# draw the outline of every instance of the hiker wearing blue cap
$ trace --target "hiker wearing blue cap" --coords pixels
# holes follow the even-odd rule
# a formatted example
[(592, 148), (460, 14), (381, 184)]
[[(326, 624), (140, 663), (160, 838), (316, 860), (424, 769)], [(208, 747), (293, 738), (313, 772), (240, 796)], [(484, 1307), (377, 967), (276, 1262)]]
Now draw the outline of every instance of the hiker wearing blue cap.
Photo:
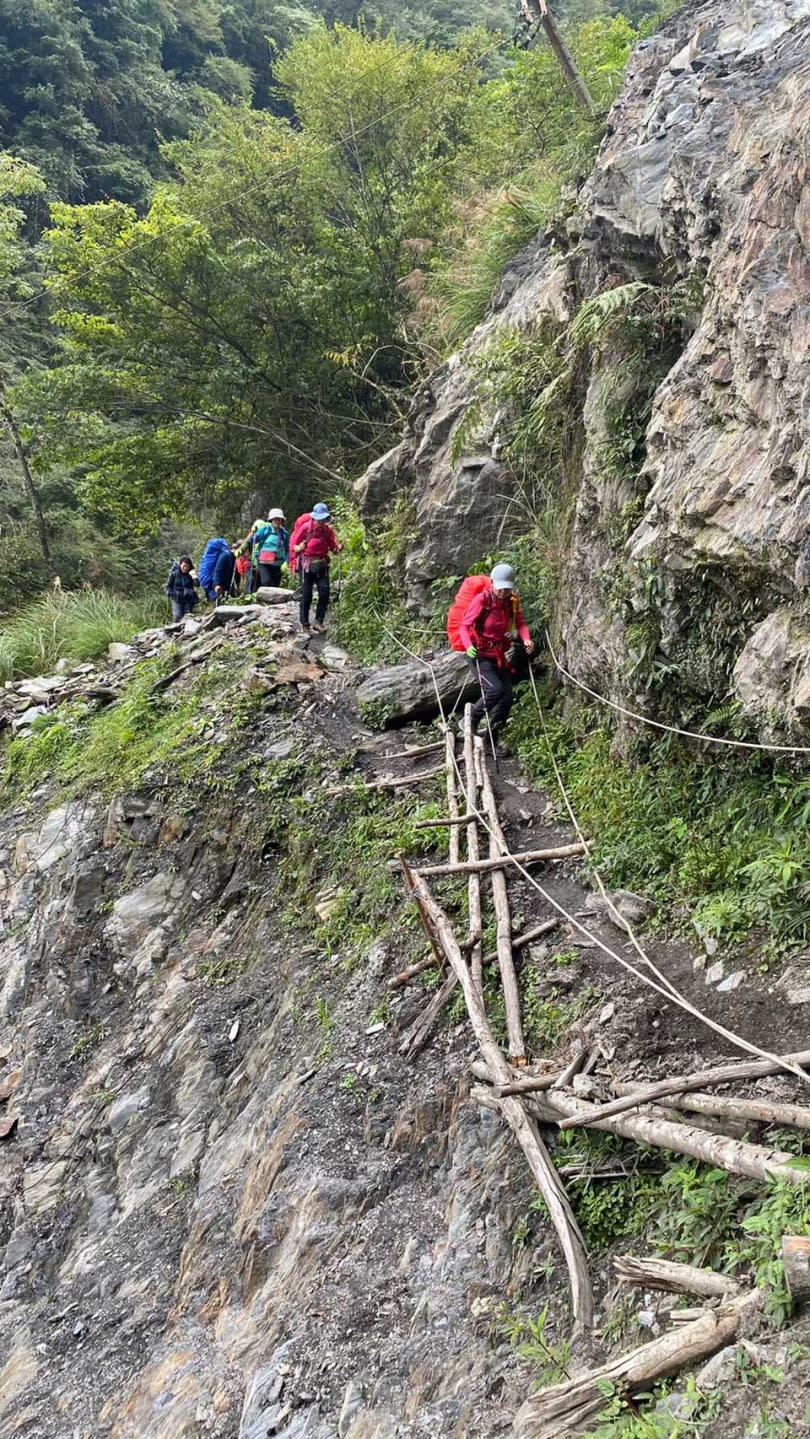
[(328, 506), (322, 502), (315, 505), (311, 513), (300, 517), (296, 522), (290, 542), (290, 567), (300, 571), (301, 579), (300, 623), (305, 633), (310, 631), (310, 612), (314, 589), (319, 592), (313, 629), (322, 633), (330, 596), (329, 567), (331, 554), (341, 551), (334, 530), (328, 522), (331, 516)]

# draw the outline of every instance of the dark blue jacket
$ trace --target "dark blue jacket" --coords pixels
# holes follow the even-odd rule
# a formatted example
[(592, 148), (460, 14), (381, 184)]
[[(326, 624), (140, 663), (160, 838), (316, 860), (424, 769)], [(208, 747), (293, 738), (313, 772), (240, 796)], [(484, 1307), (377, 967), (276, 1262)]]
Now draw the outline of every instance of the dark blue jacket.
[(213, 600), (217, 598), (215, 587), (220, 585), (223, 595), (230, 590), (235, 566), (235, 558), (227, 541), (223, 538), (215, 538), (208, 541), (199, 568), (200, 583), (209, 599)]
[(192, 606), (198, 602), (197, 581), (192, 578), (191, 573), (185, 573), (177, 560), (173, 565), (168, 578), (166, 589), (166, 593), (170, 600), (187, 603), (191, 602)]

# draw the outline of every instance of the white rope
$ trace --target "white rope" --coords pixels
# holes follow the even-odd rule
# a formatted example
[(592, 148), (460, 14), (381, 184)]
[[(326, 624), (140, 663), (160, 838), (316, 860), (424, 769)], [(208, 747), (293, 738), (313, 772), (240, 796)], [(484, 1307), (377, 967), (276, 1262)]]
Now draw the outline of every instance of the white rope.
[(782, 745), (750, 742), (715, 736), (676, 727), (652, 719), (628, 708), (594, 690), (579, 680), (562, 665), (553, 648), (548, 630), (546, 629), (546, 642), (554, 664), (559, 673), (581, 690), (602, 704), (623, 715), (655, 729), (708, 743), (747, 750), (789, 754), (810, 754), (810, 747)]
[[(628, 922), (623, 922), (638, 951), (653, 973), (661, 978), (662, 983), (646, 974), (604, 942), (556, 900), (504, 846), (482, 813), (470, 806), (487, 833), (494, 838), (501, 854), (546, 901), (556, 911), (594, 946), (599, 949), (645, 985), (701, 1022), (741, 1050), (767, 1060), (794, 1074), (806, 1084), (810, 1084), (810, 1077), (788, 1059), (763, 1049), (710, 1018), (697, 1008), (660, 973), (638, 943)], [(402, 650), (430, 670), (440, 714), (445, 725), (446, 721), (442, 699), (432, 663), (417, 655), (398, 639), (378, 615), (383, 628)], [(464, 785), (457, 759), (453, 757), (459, 783)], [(578, 823), (574, 820), (578, 834), (584, 839)]]

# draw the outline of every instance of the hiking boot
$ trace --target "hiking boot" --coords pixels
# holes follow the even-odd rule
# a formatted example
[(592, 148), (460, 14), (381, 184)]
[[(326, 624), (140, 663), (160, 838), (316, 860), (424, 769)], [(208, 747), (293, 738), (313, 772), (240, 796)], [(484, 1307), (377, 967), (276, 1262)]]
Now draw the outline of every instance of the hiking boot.
[(308, 635), (311, 633), (311, 629), (310, 625), (302, 622), (301, 627), (302, 633)]
[(317, 633), (326, 633), (326, 626), (323, 622), (315, 621), (313, 624), (312, 629)]

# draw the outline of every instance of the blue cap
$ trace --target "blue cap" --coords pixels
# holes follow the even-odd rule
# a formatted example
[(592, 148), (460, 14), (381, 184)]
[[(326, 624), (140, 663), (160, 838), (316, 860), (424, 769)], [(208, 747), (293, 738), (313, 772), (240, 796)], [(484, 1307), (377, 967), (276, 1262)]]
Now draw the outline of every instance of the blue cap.
[(322, 502), (316, 504), (311, 513), (311, 519), (318, 521), (328, 520), (331, 517), (329, 508), (327, 504)]

